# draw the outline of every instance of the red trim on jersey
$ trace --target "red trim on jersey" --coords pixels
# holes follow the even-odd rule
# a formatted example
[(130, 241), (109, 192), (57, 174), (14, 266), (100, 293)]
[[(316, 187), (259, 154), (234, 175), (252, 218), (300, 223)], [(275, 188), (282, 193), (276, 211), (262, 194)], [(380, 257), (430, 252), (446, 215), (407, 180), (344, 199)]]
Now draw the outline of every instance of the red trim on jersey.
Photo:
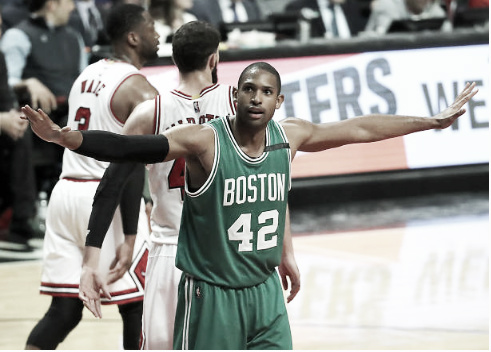
[(204, 88), (200, 93), (200, 96), (202, 96), (209, 92), (214, 90), (218, 88), (219, 86), (219, 84), (215, 84), (215, 85)]
[(53, 292), (40, 290), (40, 294), (47, 295), (55, 297), (63, 297), (74, 298), (78, 298), (78, 293), (74, 293), (58, 292)]
[[(145, 298), (141, 295), (136, 297), (115, 301), (112, 300), (110, 301), (103, 299), (101, 299), (101, 304), (104, 305), (109, 305), (116, 304), (118, 305), (141, 301)], [(78, 298), (79, 297), (77, 293), (56, 292), (52, 292), (40, 290), (40, 294), (47, 295), (54, 297)]]
[[(194, 100), (192, 96), (182, 92), (175, 89), (170, 92), (173, 94), (184, 99), (190, 100)], [(201, 90), (199, 96), (201, 97), (207, 93), (216, 89), (219, 85), (218, 83), (211, 86), (205, 88)]]
[(61, 288), (77, 288), (80, 286), (77, 284), (59, 284), (53, 283), (41, 282), (41, 285), (46, 287)]
[(232, 113), (232, 115), (236, 116), (236, 104), (234, 100), (234, 87), (230, 86), (229, 89), (229, 103)]
[(62, 179), (74, 182), (100, 182), (100, 179), (83, 179), (67, 177), (63, 177)]
[(170, 93), (175, 95), (181, 98), (188, 100), (194, 100), (191, 98), (193, 97), (189, 95), (177, 90), (172, 90)]
[(136, 288), (131, 288), (133, 289), (129, 289), (115, 292), (110, 292), (110, 293), (112, 297), (116, 297), (127, 294), (138, 292), (138, 289)]
[(162, 96), (158, 95), (155, 97), (155, 101), (154, 118), (153, 131), (155, 135), (158, 135), (160, 130), (161, 109), (161, 97)]
[(126, 299), (118, 301), (113, 301), (101, 300), (101, 304), (103, 305), (107, 305), (116, 304), (118, 305), (130, 303), (139, 301), (143, 301), (144, 297), (142, 294), (141, 296), (135, 297), (134, 298)]
[(123, 83), (128, 79), (133, 76), (139, 75), (145, 78), (146, 79), (144, 75), (140, 73), (132, 73), (122, 80), (116, 88), (113, 93), (109, 103), (110, 110), (113, 116), (117, 122), (123, 126), (125, 122), (120, 119), (115, 113), (113, 107), (113, 99), (115, 94)]

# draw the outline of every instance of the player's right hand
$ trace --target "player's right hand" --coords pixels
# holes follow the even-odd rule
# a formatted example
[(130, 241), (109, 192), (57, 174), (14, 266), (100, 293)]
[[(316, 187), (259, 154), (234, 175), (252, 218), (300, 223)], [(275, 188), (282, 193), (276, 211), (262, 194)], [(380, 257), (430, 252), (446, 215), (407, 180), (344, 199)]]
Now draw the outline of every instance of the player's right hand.
[(34, 110), (28, 104), (20, 108), (22, 113), (20, 118), (29, 121), (32, 131), (40, 138), (47, 142), (51, 142), (72, 150), (77, 149), (82, 144), (83, 136), (79, 131), (71, 131), (71, 127), (67, 126), (61, 127), (54, 123), (44, 111), (40, 109)]
[(110, 267), (107, 279), (107, 285), (111, 284), (123, 277), (126, 272), (128, 271), (131, 266), (132, 262), (132, 257), (135, 239), (137, 235), (125, 235), (125, 240), (117, 249), (115, 258)]
[(88, 266), (83, 266), (82, 271), (79, 288), (79, 297), (82, 301), (85, 306), (89, 309), (96, 318), (102, 318), (101, 303), (101, 297), (111, 299), (107, 284), (105, 282), (101, 277), (98, 271)]

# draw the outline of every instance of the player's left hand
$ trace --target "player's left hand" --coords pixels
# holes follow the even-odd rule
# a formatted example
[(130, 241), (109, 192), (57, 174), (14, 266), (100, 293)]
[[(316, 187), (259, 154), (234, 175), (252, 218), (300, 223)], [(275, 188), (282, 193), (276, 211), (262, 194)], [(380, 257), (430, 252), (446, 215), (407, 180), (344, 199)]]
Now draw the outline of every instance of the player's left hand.
[(292, 256), (283, 256), (280, 264), (278, 268), (282, 284), (284, 290), (288, 290), (289, 286), (288, 277), (291, 285), (290, 292), (287, 298), (287, 303), (291, 302), (296, 296), (300, 289), (300, 273), (295, 260)]
[(472, 84), (468, 83), (466, 85), (462, 91), (455, 99), (453, 103), (447, 108), (438, 114), (433, 117), (438, 121), (440, 126), (437, 128), (443, 129), (449, 127), (459, 117), (463, 115), (466, 111), (463, 107), (466, 103), (470, 101), (474, 95), (478, 93), (478, 89), (474, 89), (477, 83), (473, 82)]

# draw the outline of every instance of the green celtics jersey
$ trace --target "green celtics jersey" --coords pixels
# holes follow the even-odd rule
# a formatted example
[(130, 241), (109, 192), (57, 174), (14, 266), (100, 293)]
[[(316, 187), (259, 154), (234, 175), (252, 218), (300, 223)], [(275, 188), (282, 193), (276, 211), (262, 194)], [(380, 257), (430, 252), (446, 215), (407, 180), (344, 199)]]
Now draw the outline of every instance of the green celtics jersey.
[(183, 208), (176, 260), (177, 267), (187, 274), (216, 285), (234, 288), (250, 287), (265, 281), (280, 263), (282, 252), (285, 223), (285, 217), (290, 181), (290, 170), (291, 154), (285, 133), (281, 125), (273, 120), (269, 122), (266, 131), (266, 146), (262, 156), (255, 158), (249, 157), (240, 149), (232, 134), (228, 118), (221, 118), (208, 122), (215, 132), (215, 158), (211, 174), (203, 186), (195, 192), (191, 192), (187, 187)]

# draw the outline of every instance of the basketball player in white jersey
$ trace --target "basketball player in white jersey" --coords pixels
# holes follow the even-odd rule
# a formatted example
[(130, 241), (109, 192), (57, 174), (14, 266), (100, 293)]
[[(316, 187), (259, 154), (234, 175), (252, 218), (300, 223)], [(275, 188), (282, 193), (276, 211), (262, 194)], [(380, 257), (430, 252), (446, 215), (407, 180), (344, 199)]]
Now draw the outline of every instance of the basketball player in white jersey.
[[(82, 317), (83, 304), (78, 298), (84, 246), (93, 199), (105, 170), (109, 164), (85, 157), (66, 149), (64, 153), (62, 172), (50, 198), (47, 214), (42, 277), (40, 292), (52, 296), (52, 302), (47, 313), (30, 333), (26, 345), (26, 349), (55, 349), (78, 323)], [(159, 37), (155, 30), (152, 18), (142, 7), (135, 5), (121, 5), (113, 8), (107, 20), (107, 31), (110, 36), (114, 51), (114, 58), (101, 60), (87, 67), (75, 81), (70, 92), (68, 127), (79, 130), (102, 130), (120, 133), (130, 113), (139, 103), (155, 97), (159, 93), (139, 71), (146, 61), (156, 58)], [(123, 320), (123, 345), (125, 349), (137, 349), (139, 345), (143, 304), (144, 274), (148, 254), (147, 243), (149, 230), (142, 198), (142, 188), (131, 188), (134, 194), (124, 193), (120, 211), (115, 212), (106, 240), (101, 249), (102, 255), (98, 265), (102, 277), (108, 278), (111, 300), (107, 299), (102, 303), (117, 304)], [(129, 219), (121, 217), (130, 212), (124, 205), (135, 203), (140, 215)], [(129, 260), (121, 262), (118, 255), (125, 257), (125, 252), (129, 253)], [(140, 178), (144, 175), (131, 175)]]
[[(178, 88), (161, 94), (153, 100), (142, 103), (133, 111), (124, 128), (124, 134), (159, 134), (176, 125), (185, 124), (201, 124), (220, 116), (235, 115), (234, 87), (217, 84), (217, 65), (219, 60), (218, 47), (220, 38), (217, 29), (205, 22), (195, 21), (183, 25), (173, 36), (173, 59), (180, 72), (180, 82)], [(146, 274), (142, 337), (142, 349), (172, 349), (175, 312), (177, 301), (177, 289), (182, 272), (175, 267), (175, 259), (183, 200), (185, 163), (183, 158), (169, 162), (149, 165), (149, 185), (153, 203), (151, 218), (151, 242)], [(287, 253), (290, 257), (284, 261), (282, 278), (286, 281), (286, 274), (290, 277), (293, 289), (291, 300), (299, 288), (299, 274), (293, 256), (290, 242)], [(81, 298), (86, 300), (99, 297), (99, 286), (91, 287), (94, 283), (85, 270), (81, 280)], [(85, 259), (92, 259), (98, 255), (97, 250), (87, 245)], [(91, 222), (99, 224), (105, 220), (94, 210), (91, 216)], [(118, 164), (111, 164), (109, 172), (121, 179), (124, 172), (116, 171)], [(115, 188), (119, 187), (119, 181), (105, 175), (104, 179)], [(92, 311), (97, 317), (101, 310), (97, 307)], [(84, 262), (84, 267), (90, 264)], [(96, 255), (91, 255), (94, 250)]]

